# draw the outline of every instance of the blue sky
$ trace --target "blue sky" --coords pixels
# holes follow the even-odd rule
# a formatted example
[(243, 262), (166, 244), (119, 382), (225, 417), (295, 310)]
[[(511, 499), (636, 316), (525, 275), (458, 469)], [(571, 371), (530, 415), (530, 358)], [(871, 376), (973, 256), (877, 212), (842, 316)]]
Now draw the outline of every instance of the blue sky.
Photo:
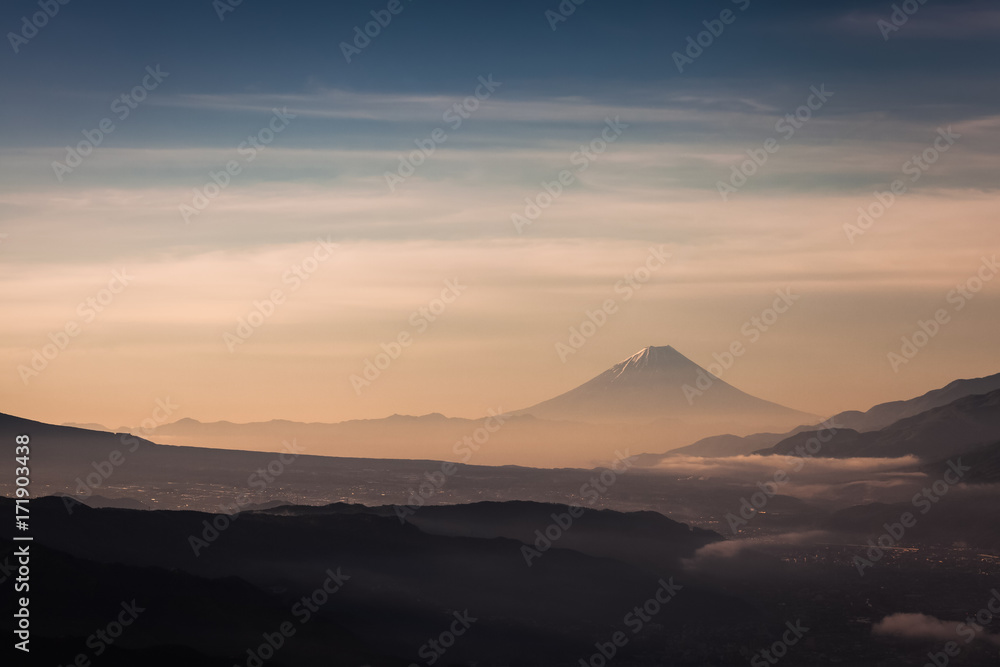
[[(243, 419), (253, 415), (325, 420), (413, 411), (476, 415), (501, 401), (516, 409), (569, 388), (647, 344), (671, 344), (705, 366), (780, 289), (791, 285), (812, 296), (733, 368), (727, 382), (806, 411), (828, 413), (922, 392), (956, 377), (997, 371), (1000, 361), (987, 333), (996, 326), (996, 291), (988, 288), (913, 363), (896, 373), (885, 360), (904, 336), (994, 249), (998, 134), (996, 73), (1000, 12), (989, 2), (927, 2), (886, 38), (878, 20), (892, 21), (892, 2), (630, 2), (587, 0), (552, 30), (559, 2), (409, 1), (349, 64), (340, 46), (389, 2), (273, 3), (245, 0), (220, 20), (211, 0), (147, 3), (71, 0), (14, 54), (9, 35), (0, 51), (0, 301), (25, 316), (0, 327), (0, 394), (13, 412), (59, 421), (139, 422), (145, 405), (163, 394), (186, 395), (191, 417)], [(678, 258), (615, 320), (565, 364), (553, 350), (570, 328), (657, 244), (667, 244)], [(363, 396), (354, 394), (349, 380), (449, 278), (459, 273), (475, 286)], [(319, 238), (334, 239), (344, 251), (234, 354), (222, 338)], [(25, 383), (18, 371), (106, 280), (112, 268), (134, 266), (141, 277), (39, 377)], [(960, 136), (872, 229), (850, 243), (843, 229), (949, 126)], [(558, 200), (521, 234), (510, 220), (526, 208), (615, 117), (628, 128), (568, 184)], [(58, 179), (52, 165), (106, 117), (116, 125), (80, 166)], [(448, 139), (393, 192), (384, 176), (439, 127)], [(780, 147), (728, 200), (720, 198), (719, 183), (771, 137)], [(208, 207), (186, 221), (178, 210), (233, 159), (242, 169)], [(502, 84), (455, 130), (443, 114), (490, 77)], [(673, 57), (726, 10), (732, 20), (681, 73)], [(121, 121), (112, 104), (156, 67), (169, 74)], [(249, 163), (238, 147), (268, 125), (276, 107), (295, 117)], [(833, 94), (788, 138), (775, 128), (823, 86)], [(138, 363), (150, 368), (132, 387), (118, 379), (81, 401), (97, 367), (122, 376)], [(39, 4), (17, 0), (0, 11), (0, 28), (16, 32)], [(218, 396), (236, 385), (258, 387), (252, 395)], [(263, 380), (289, 388), (278, 401)]]
[[(387, 3), (243, 2), (220, 21), (211, 2), (184, 0), (175, 3), (69, 2), (16, 55), (7, 47), (3, 65), (4, 118), (6, 146), (60, 146), (59, 135), (101, 117), (110, 99), (133, 86), (146, 65), (159, 64), (171, 74), (170, 83), (150, 106), (196, 95), (311, 95), (330, 90), (386, 94), (464, 96), (478, 76), (491, 72), (504, 82), (506, 100), (580, 98), (622, 108), (672, 101), (692, 109), (741, 108), (740, 99), (780, 107), (799, 104), (800, 90), (824, 81), (842, 93), (835, 114), (874, 112), (898, 118), (952, 123), (995, 110), (997, 91), (979, 83), (995, 72), (997, 12), (988, 2), (927, 3), (886, 42), (875, 21), (892, 16), (890, 2), (787, 3), (731, 2), (689, 3), (633, 2), (626, 5), (588, 0), (553, 31), (544, 13), (560, 6), (557, 2), (402, 1), (403, 11), (349, 64), (338, 47)], [(238, 116), (184, 106), (143, 110), (110, 145), (225, 145), (225, 132), (238, 122)], [(297, 145), (344, 146), (358, 143), (361, 137), (385, 137), (385, 128), (379, 123), (331, 123), (298, 133)], [(736, 21), (682, 74), (670, 57), (725, 9), (735, 12)], [(39, 11), (35, 2), (7, 2), (0, 25), (16, 32), (22, 17)]]

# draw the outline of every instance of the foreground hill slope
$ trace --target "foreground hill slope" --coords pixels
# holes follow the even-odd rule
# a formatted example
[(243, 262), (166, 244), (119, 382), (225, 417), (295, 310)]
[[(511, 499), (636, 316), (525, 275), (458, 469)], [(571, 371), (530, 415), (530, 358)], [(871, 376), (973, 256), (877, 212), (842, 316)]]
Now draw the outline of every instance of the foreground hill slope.
[[(111, 564), (128, 574), (140, 569), (146, 574), (134, 576), (129, 598), (148, 600), (153, 618), (152, 606), (170, 586), (182, 591), (197, 583), (192, 578), (216, 582), (205, 589), (222, 595), (219, 613), (237, 614), (239, 630), (222, 628), (234, 619), (190, 617), (201, 626), (198, 633), (177, 632), (175, 642), (200, 652), (231, 656), (239, 643), (274, 630), (281, 615), (296, 623), (295, 603), (312, 594), (334, 573), (341, 576), (342, 586), (319, 605), (318, 616), (332, 633), (326, 644), (326, 665), (341, 645), (363, 660), (366, 654), (418, 662), (422, 645), (448, 628), (458, 612), (476, 619), (469, 632), (448, 651), (447, 664), (460, 664), (489, 655), (495, 664), (542, 665), (593, 652), (593, 639), (620, 625), (626, 612), (650, 599), (672, 575), (684, 588), (659, 613), (638, 647), (646, 665), (695, 647), (704, 652), (704, 636), (724, 627), (726, 639), (710, 643), (716, 659), (738, 656), (738, 645), (760, 629), (750, 604), (683, 579), (683, 573), (656, 572), (610, 558), (595, 557), (554, 544), (528, 566), (520, 541), (503, 538), (474, 538), (430, 533), (367, 510), (270, 513), (246, 512), (235, 517), (188, 512), (93, 509), (77, 504), (68, 511), (63, 499), (45, 498), (32, 501), (35, 545), (73, 558), (78, 572), (62, 595), (81, 593), (84, 582), (99, 580)], [(276, 659), (279, 664), (321, 665), (323, 639), (310, 632), (320, 645), (298, 644)], [(140, 632), (137, 625), (131, 644), (140, 645), (165, 641), (153, 626)], [(472, 522), (478, 513), (502, 511), (502, 506), (463, 509)], [(627, 521), (626, 515), (604, 516), (601, 521)], [(226, 633), (212, 645), (212, 630)], [(174, 624), (184, 624), (184, 615), (171, 615)], [(0, 508), (10, 512), (12, 501), (4, 499)], [(240, 611), (222, 609), (230, 600)], [(70, 624), (68, 632), (83, 631)], [(111, 599), (121, 592), (109, 589)]]

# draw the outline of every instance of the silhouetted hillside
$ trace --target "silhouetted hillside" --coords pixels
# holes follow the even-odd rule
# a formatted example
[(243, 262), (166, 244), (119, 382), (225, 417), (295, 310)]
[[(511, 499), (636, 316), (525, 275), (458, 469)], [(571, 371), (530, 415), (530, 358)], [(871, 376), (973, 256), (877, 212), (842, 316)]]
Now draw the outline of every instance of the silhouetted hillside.
[[(565, 531), (556, 546), (594, 556), (611, 558), (666, 574), (680, 566), (680, 559), (691, 557), (699, 548), (722, 539), (717, 533), (676, 522), (656, 512), (621, 512), (580, 508), (580, 516), (572, 519), (572, 529)], [(368, 508), (340, 503), (320, 508), (306, 507), (281, 507), (267, 512), (282, 515), (315, 515), (329, 512), (354, 514), (366, 512), (395, 517), (404, 515), (406, 521), (431, 534), (471, 537), (486, 539), (507, 538), (530, 544), (538, 539), (537, 533), (554, 523), (553, 515), (564, 517), (567, 507), (556, 503), (515, 502), (487, 502), (458, 505), (427, 506), (408, 514), (405, 508), (389, 507)]]
[[(70, 574), (73, 580), (97, 582), (108, 576), (107, 565), (146, 568), (149, 590), (172, 596), (175, 605), (196, 599), (203, 608), (190, 619), (170, 608), (174, 624), (133, 641), (153, 643), (173, 628), (184, 638), (188, 622), (202, 627), (185, 645), (202, 653), (231, 654), (231, 648), (275, 627), (276, 615), (321, 585), (331, 569), (350, 577), (322, 608), (334, 631), (329, 642), (301, 648), (307, 655), (325, 646), (328, 656), (336, 655), (342, 642), (360, 655), (366, 645), (380, 653), (415, 662), (420, 646), (449, 626), (455, 611), (467, 610), (478, 621), (447, 654), (449, 664), (492, 657), (493, 664), (546, 664), (593, 652), (593, 638), (621, 629), (623, 616), (655, 595), (661, 580), (673, 576), (684, 588), (661, 611), (634, 649), (655, 650), (656, 655), (673, 655), (715, 633), (717, 655), (735, 654), (739, 642), (758, 625), (747, 604), (699, 585), (684, 585), (683, 574), (656, 573), (612, 559), (594, 557), (564, 548), (559, 540), (528, 567), (519, 541), (434, 535), (391, 517), (364, 512), (242, 513), (194, 554), (192, 536), (207, 538), (205, 524), (217, 519), (202, 513), (93, 509), (77, 504), (69, 514), (62, 499), (46, 498), (31, 503), (36, 544), (96, 563), (93, 572)], [(216, 580), (220, 603), (242, 611), (212, 609), (212, 589), (187, 597), (182, 591), (197, 584), (195, 578)], [(139, 580), (107, 593), (111, 599), (146, 585)], [(597, 521), (630, 521), (616, 512)], [(226, 632), (227, 638), (212, 646), (211, 633)], [(230, 633), (226, 625), (239, 618), (239, 629)], [(279, 604), (267, 604), (268, 596), (258, 591), (269, 591)], [(3, 500), (0, 509), (10, 511), (11, 501)], [(334, 664), (356, 664), (350, 659), (338, 659)], [(228, 614), (217, 622), (205, 619)], [(308, 664), (290, 658), (289, 664)], [(450, 520), (461, 521), (459, 511)]]
[(930, 391), (923, 395), (912, 399), (888, 402), (877, 405), (866, 411), (847, 411), (837, 414), (829, 421), (860, 432), (877, 431), (903, 419), (914, 416), (932, 409), (946, 405), (967, 396), (986, 394), (1000, 389), (1000, 373), (981, 378), (955, 380), (944, 387)]
[[(912, 455), (931, 462), (974, 451), (1000, 439), (1000, 390), (983, 395), (967, 396), (948, 404), (899, 421), (881, 430), (861, 433), (850, 429), (837, 429), (828, 442), (824, 443), (815, 456), (839, 458), (856, 457), (899, 457)], [(815, 436), (816, 432), (801, 432), (780, 442), (772, 448), (761, 450), (759, 454), (793, 454), (811, 438)]]

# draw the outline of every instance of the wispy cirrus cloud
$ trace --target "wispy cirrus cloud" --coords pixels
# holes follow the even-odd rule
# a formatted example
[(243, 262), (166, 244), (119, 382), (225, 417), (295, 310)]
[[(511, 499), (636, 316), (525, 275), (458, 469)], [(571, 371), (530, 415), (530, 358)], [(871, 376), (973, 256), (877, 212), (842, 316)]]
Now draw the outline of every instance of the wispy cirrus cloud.
[[(1000, 11), (989, 5), (971, 6), (962, 11), (955, 11), (954, 6), (927, 3), (912, 15), (901, 10), (894, 22), (894, 5), (887, 5), (884, 9), (877, 11), (872, 10), (851, 12), (832, 24), (836, 28), (858, 35), (864, 34), (882, 36), (880, 21), (893, 25), (893, 28), (887, 28), (889, 40), (966, 40), (988, 38), (1000, 36)], [(904, 23), (899, 16), (907, 18)]]

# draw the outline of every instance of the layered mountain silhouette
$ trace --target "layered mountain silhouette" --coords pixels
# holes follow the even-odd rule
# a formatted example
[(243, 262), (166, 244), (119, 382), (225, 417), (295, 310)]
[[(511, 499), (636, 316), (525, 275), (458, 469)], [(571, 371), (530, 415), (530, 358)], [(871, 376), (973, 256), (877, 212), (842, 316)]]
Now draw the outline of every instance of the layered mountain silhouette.
[[(818, 418), (747, 394), (712, 375), (670, 346), (645, 348), (573, 390), (524, 410), (505, 412), (500, 408), (488, 419), (453, 419), (437, 413), (418, 417), (396, 415), (383, 419), (308, 424), (283, 420), (246, 424), (225, 422), (203, 423), (188, 418), (145, 432), (145, 438), (78, 427), (50, 425), (0, 414), (0, 434), (25, 432), (65, 446), (40, 450), (37, 459), (56, 468), (69, 467), (85, 478), (92, 464), (116, 450), (141, 450), (131, 461), (158, 480), (158, 465), (168, 469), (194, 462), (200, 467), (228, 469), (238, 459), (237, 468), (271, 459), (265, 454), (226, 456), (219, 449), (282, 451), (285, 443), (294, 441), (302, 454), (325, 457), (409, 459), (417, 449), (429, 460), (471, 461), (487, 465), (510, 464), (591, 468), (615, 460), (617, 449), (628, 450), (638, 465), (654, 466), (666, 455), (718, 456), (787, 453), (825, 426), (817, 424)], [(975, 395), (994, 396), (1000, 389), (1000, 373), (987, 377), (957, 381), (913, 399), (880, 404), (865, 412), (847, 410), (826, 421), (838, 431), (823, 456), (915, 456), (929, 461), (1000, 441), (994, 421), (995, 402), (962, 401)], [(474, 450), (467, 448), (468, 437), (490, 426), (489, 438)], [(655, 447), (669, 449), (665, 454), (641, 454)], [(153, 445), (152, 440), (180, 447)]]
[(652, 454), (644, 455), (640, 461), (642, 465), (654, 464), (666, 456), (678, 456), (721, 457), (749, 455), (756, 451), (770, 447), (797, 432), (813, 430), (814, 426), (803, 426), (786, 433), (759, 433), (746, 436), (740, 436), (729, 434), (707, 437), (687, 446), (675, 449), (663, 454)]
[[(559, 546), (597, 557), (610, 558), (655, 571), (667, 571), (681, 566), (681, 559), (693, 556), (698, 549), (722, 539), (717, 533), (676, 522), (657, 512), (645, 511), (623, 513), (611, 510), (581, 509), (572, 526), (559, 540)], [(535, 531), (553, 522), (552, 516), (566, 511), (564, 505), (523, 501), (508, 501), (428, 506), (404, 515), (407, 522), (430, 534), (488, 539), (514, 539), (529, 545), (539, 538)], [(399, 517), (394, 505), (369, 508), (354, 504), (335, 503), (327, 506), (285, 506), (268, 509), (266, 513), (284, 516), (317, 516), (332, 514), (365, 512), (385, 516)]]
[(648, 423), (657, 420), (717, 420), (747, 424), (767, 423), (787, 428), (817, 421), (817, 416), (795, 410), (750, 395), (717, 378), (670, 346), (651, 346), (643, 349), (575, 389), (520, 411), (542, 419), (582, 422), (609, 422)]
[(861, 432), (879, 430), (898, 421), (953, 402), (964, 397), (989, 393), (1000, 389), (1000, 373), (980, 378), (956, 380), (939, 389), (933, 390), (916, 398), (879, 404), (864, 412), (856, 411), (844, 411), (831, 418), (830, 422)]
[[(995, 502), (984, 502), (983, 497), (971, 494), (952, 494), (946, 502), (935, 503), (933, 511), (920, 515), (916, 525), (906, 531), (906, 544), (936, 543), (949, 545), (956, 544), (968, 544), (984, 550), (1000, 551), (1000, 532), (992, 528), (1000, 523), (1000, 505)], [(816, 527), (851, 537), (859, 543), (863, 543), (872, 535), (880, 535), (885, 529), (885, 525), (899, 521), (899, 517), (906, 512), (914, 512), (914, 504), (909, 501), (898, 503), (875, 502), (851, 507), (836, 511), (818, 520)], [(963, 464), (969, 464), (963, 456)]]
[[(921, 397), (842, 416), (857, 428), (840, 426), (815, 457), (919, 457), (921, 462), (844, 461), (847, 478), (833, 461), (804, 468), (747, 526), (761, 536), (787, 537), (757, 549), (744, 539), (726, 540), (732, 516), (757, 490), (772, 461), (675, 461), (675, 467), (637, 471), (632, 457), (626, 472), (458, 464), (447, 467), (440, 461), (314, 456), (332, 451), (426, 447), (440, 436), (445, 450), (488, 422), (432, 415), (328, 424), (177, 422), (140, 437), (41, 423), (0, 414), (0, 439), (12, 443), (16, 434), (31, 434), (33, 563), (47, 576), (32, 599), (39, 660), (66, 665), (90, 648), (86, 638), (132, 600), (144, 610), (136, 623), (99, 658), (102, 665), (258, 665), (250, 652), (283, 623), (291, 621), (296, 632), (266, 665), (430, 665), (423, 647), (467, 611), (476, 621), (437, 664), (575, 665), (601, 649), (625, 621), (672, 577), (684, 587), (615, 656), (619, 665), (743, 665), (758, 647), (772, 646), (792, 617), (813, 625), (809, 640), (796, 646), (795, 664), (887, 664), (903, 655), (916, 664), (927, 647), (879, 643), (867, 621), (873, 604), (911, 594), (915, 575), (922, 583), (921, 609), (952, 609), (958, 599), (979, 600), (991, 562), (968, 551), (1000, 549), (994, 526), (1000, 518), (993, 484), (1000, 480), (1000, 392), (986, 379), (956, 382)], [(719, 429), (741, 415), (787, 411), (717, 380), (690, 404), (682, 387), (705, 372), (671, 348), (648, 348), (553, 402), (597, 412), (603, 404), (607, 421), (564, 421), (556, 414), (501, 414), (502, 427), (483, 441), (474, 461), (547, 446), (555, 460), (647, 442), (665, 443), (685, 423)], [(904, 512), (913, 512), (912, 494), (941, 475), (960, 456), (968, 473), (905, 538), (905, 558), (879, 563), (861, 579), (847, 562)], [(707, 453), (752, 446), (766, 454), (790, 454), (815, 435), (815, 427), (798, 427), (795, 433), (716, 436), (694, 443)], [(275, 453), (154, 444), (173, 437), (281, 449), (281, 441), (298, 439), (307, 450), (282, 463)], [(341, 569), (347, 582), (301, 624), (294, 606)], [(0, 538), (0, 568), (11, 568), (15, 543)], [(974, 645), (966, 649), (969, 664), (987, 664)], [(275, 476), (258, 494), (261, 470)], [(13, 499), (0, 498), (0, 510), (13, 513)], [(855, 659), (863, 651), (876, 656), (869, 663)], [(526, 548), (541, 555), (526, 563)], [(954, 550), (960, 558), (940, 564)]]
[[(967, 454), (963, 459), (964, 463), (972, 468), (967, 475), (967, 481), (975, 483), (988, 483), (995, 484), (1000, 483), (1000, 439), (997, 442)], [(947, 466), (947, 461), (939, 461), (935, 468), (944, 470)]]
[[(313, 455), (366, 458), (411, 459), (416, 451), (426, 459), (469, 461), (467, 445), (456, 452), (455, 444), (488, 428), (489, 442), (474, 451), (474, 462), (489, 465), (507, 464), (546, 467), (592, 467), (613, 461), (619, 448), (630, 448), (632, 452), (686, 445), (699, 438), (726, 432), (744, 435), (767, 429), (782, 432), (801, 424), (815, 423), (819, 418), (751, 396), (717, 378), (668, 346), (648, 347), (576, 389), (528, 409), (511, 412), (498, 405), (493, 417), (476, 419), (447, 417), (438, 413), (419, 416), (394, 415), (381, 419), (352, 420), (336, 423), (308, 423), (280, 420), (242, 424), (223, 421), (207, 423), (185, 418), (144, 432), (144, 437), (168, 445), (256, 451), (281, 451), (284, 442), (294, 441), (306, 452)], [(91, 423), (74, 432), (83, 439), (100, 437)]]
[[(947, 404), (898, 421), (878, 431), (861, 432), (851, 429), (834, 429), (828, 443), (824, 443), (816, 456), (835, 458), (862, 457), (892, 457), (915, 456), (928, 461), (935, 461), (981, 449), (1000, 441), (1000, 389), (987, 394), (967, 396)], [(803, 431), (783, 440), (774, 446), (756, 452), (760, 454), (794, 454), (797, 449), (817, 433), (812, 431)]]
[[(663, 658), (705, 645), (704, 635), (712, 636), (716, 663), (727, 664), (739, 656), (739, 646), (769, 638), (752, 603), (685, 579), (675, 559), (721, 538), (710, 531), (692, 531), (663, 517), (591, 512), (565, 533), (573, 546), (559, 538), (528, 566), (522, 553), (552, 521), (551, 513), (567, 513), (566, 505), (491, 504), (460, 507), (446, 519), (454, 528), (449, 535), (427, 532), (375, 508), (346, 505), (243, 513), (220, 522), (221, 516), (194, 512), (77, 508), (69, 514), (59, 498), (33, 499), (34, 546), (42, 563), (57, 568), (45, 589), (59, 592), (39, 599), (39, 643), (73, 637), (53, 664), (69, 664), (95, 626), (95, 618), (113, 617), (122, 600), (133, 601), (144, 610), (115, 648), (131, 650), (167, 645), (199, 657), (216, 656), (216, 664), (248, 664), (246, 653), (287, 620), (297, 631), (276, 656), (275, 665), (409, 664), (428, 660), (421, 649), (467, 611), (472, 626), (448, 649), (446, 665), (470, 664), (490, 655), (490, 664), (547, 665), (564, 663), (566, 655), (590, 655), (595, 637), (621, 625), (623, 614), (646, 601), (672, 576), (684, 589), (656, 615), (656, 625), (645, 629), (658, 654), (630, 651), (640, 664), (663, 664)], [(608, 535), (629, 533), (642, 526), (656, 526), (659, 533), (645, 538), (666, 548), (666, 559), (637, 565), (607, 556)], [(527, 542), (498, 536), (471, 537), (485, 512), (493, 525), (522, 526)], [(332, 573), (340, 577), (337, 592), (315, 597)], [(0, 499), (0, 508), (13, 513), (13, 500)], [(86, 604), (66, 604), (64, 600), (86, 600)], [(588, 543), (603, 553), (590, 555)], [(312, 608), (300, 602), (311, 597)]]
[[(647, 447), (662, 440), (661, 429), (651, 429), (643, 425), (599, 425), (548, 421), (525, 415), (503, 415), (499, 418), (469, 419), (430, 414), (421, 416), (394, 415), (383, 419), (354, 420), (337, 423), (305, 423), (282, 420), (241, 424), (228, 422), (203, 423), (189, 418), (160, 426), (146, 436), (162, 443), (180, 446), (262, 451), (280, 451), (284, 442), (294, 441), (308, 454), (333, 457), (448, 460), (489, 465), (527, 465), (539, 467), (592, 467), (614, 460), (620, 443), (646, 443)], [(478, 434), (480, 441), (474, 451), (464, 440)]]
[[(1000, 373), (980, 378), (956, 380), (941, 388), (933, 390), (913, 399), (895, 401), (879, 404), (866, 411), (851, 410), (839, 413), (824, 422), (841, 430), (853, 430), (861, 433), (880, 430), (896, 422), (951, 403), (965, 397), (989, 393), (1000, 389)], [(636, 460), (641, 465), (654, 465), (665, 456), (685, 455), (707, 457), (742, 456), (769, 449), (779, 443), (800, 433), (817, 431), (826, 425), (815, 424), (810, 426), (801, 426), (784, 433), (758, 433), (746, 436), (729, 434), (706, 437), (687, 446), (674, 449), (664, 454), (645, 454)]]
[[(467, 463), (451, 463), (445, 476), (443, 460), (319, 456), (314, 453), (321, 448), (308, 447), (292, 461), (273, 452), (165, 445), (131, 435), (99, 432), (46, 424), (8, 415), (0, 415), (0, 441), (14, 443), (16, 434), (31, 434), (32, 487), (35, 494), (67, 494), (88, 505), (136, 508), (217, 510), (224, 505), (229, 512), (236, 499), (242, 495), (241, 510), (261, 509), (281, 503), (327, 503), (340, 499), (372, 505), (412, 503), (416, 491), (430, 485), (426, 502), (432, 504), (518, 499), (552, 502), (590, 502), (583, 490), (594, 487), (595, 468), (556, 467), (552, 468), (482, 465), (479, 452)], [(640, 495), (664, 489), (660, 474), (642, 474), (632, 468), (617, 477), (613, 493)], [(610, 426), (606, 430), (591, 428), (605, 438), (601, 445), (613, 453), (615, 448), (630, 449), (621, 443), (621, 428), (616, 435)], [(504, 425), (509, 441), (500, 441), (496, 434), (482, 446), (484, 451), (517, 440), (524, 431)], [(684, 492), (699, 505), (712, 498), (698, 488), (689, 488)], [(572, 461), (574, 453), (551, 452), (554, 462)], [(271, 468), (280, 471), (269, 484), (259, 471)], [(521, 446), (543, 447), (542, 441), (529, 441)], [(655, 502), (635, 505), (642, 509), (656, 508)], [(453, 440), (445, 440), (447, 454), (451, 454)], [(460, 432), (470, 433), (467, 423)], [(438, 481), (431, 485), (428, 474)]]

